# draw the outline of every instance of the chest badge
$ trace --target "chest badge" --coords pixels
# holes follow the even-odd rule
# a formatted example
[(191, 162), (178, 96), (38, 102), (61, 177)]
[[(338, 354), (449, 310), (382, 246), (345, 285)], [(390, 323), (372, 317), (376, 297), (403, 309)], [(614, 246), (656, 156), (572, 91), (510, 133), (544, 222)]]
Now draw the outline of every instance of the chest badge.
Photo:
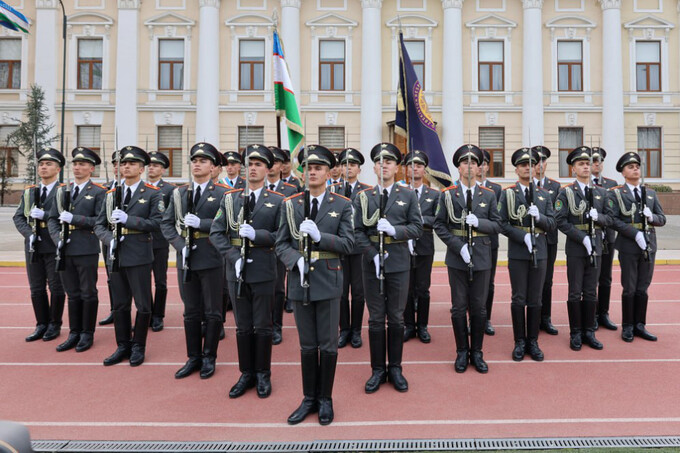
[(139, 203), (142, 204), (146, 203), (147, 201), (148, 200), (141, 198), (143, 199), (139, 199)]
[(334, 211), (330, 211), (332, 212), (329, 212), (329, 216), (333, 218), (335, 218), (339, 216), (339, 213)]
[(88, 200), (92, 199), (95, 197), (88, 195), (87, 194), (84, 198)]
[(544, 197), (538, 196), (538, 199), (542, 201), (546, 200), (545, 199)]
[(487, 205), (486, 203), (482, 202), (478, 205), (481, 207), (486, 207)]
[(400, 206), (405, 206), (406, 203), (400, 200), (396, 201), (396, 205), (397, 204)]
[(266, 202), (268, 203), (264, 203), (264, 205), (265, 207), (270, 208), (274, 207), (274, 204), (270, 203)]
[(431, 202), (434, 200), (430, 198), (428, 198), (424, 200), (427, 202)]
[(207, 201), (210, 202), (214, 201), (216, 198), (215, 198), (211, 196), (207, 198)]

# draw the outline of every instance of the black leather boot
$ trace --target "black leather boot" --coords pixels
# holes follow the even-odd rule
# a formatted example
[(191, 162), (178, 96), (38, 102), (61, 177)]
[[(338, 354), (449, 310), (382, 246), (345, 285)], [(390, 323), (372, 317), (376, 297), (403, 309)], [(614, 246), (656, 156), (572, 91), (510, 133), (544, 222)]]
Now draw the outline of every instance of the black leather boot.
[(467, 326), (467, 320), (465, 316), (461, 317), (452, 318), (452, 324), (456, 346), (456, 356), (454, 368), (456, 372), (461, 373), (466, 371), (469, 361), (469, 342)]
[(583, 331), (583, 335), (582, 342), (599, 351), (603, 349), (603, 345), (595, 336), (595, 328), (596, 302), (595, 300), (582, 300), (583, 316), (583, 324), (585, 327)]
[(82, 299), (76, 299), (68, 297), (68, 304), (69, 334), (66, 341), (56, 347), (57, 352), (61, 352), (75, 348), (80, 340), (80, 334), (84, 329), (84, 315), (83, 311), (84, 307), (84, 303)]
[(600, 286), (598, 290), (598, 300), (597, 321), (599, 325), (609, 330), (616, 331), (618, 327), (611, 320), (609, 316), (609, 311), (611, 291), (611, 287)]
[(352, 328), (351, 345), (354, 348), (360, 348), (363, 344), (361, 336), (363, 317), (365, 305), (365, 301), (362, 293), (361, 297), (356, 298), (352, 297), (351, 306), (351, 330)]
[(567, 306), (570, 328), (570, 348), (575, 351), (580, 351), (582, 347), (582, 332), (581, 309), (579, 302), (571, 302), (567, 301)]
[(311, 413), (317, 412), (318, 408), (317, 395), (317, 376), (319, 369), (319, 355), (318, 350), (305, 350), (301, 351), (301, 364), (303, 393), (304, 397), (302, 402), (298, 408), (289, 416), (287, 422), (292, 425), (300, 423)]
[(80, 336), (80, 339), (75, 349), (75, 351), (79, 353), (89, 350), (93, 344), (94, 333), (96, 328), (98, 307), (99, 301), (97, 297), (92, 298), (94, 299), (83, 301), (83, 305), (82, 314), (83, 330)]
[(522, 361), (526, 352), (526, 344), (525, 333), (526, 329), (525, 308), (519, 305), (511, 305), (511, 313), (513, 329), (513, 334), (515, 345), (512, 354), (513, 361)]
[(151, 321), (151, 328), (153, 332), (158, 332), (163, 330), (164, 326), (164, 318), (166, 306), (167, 294), (167, 289), (163, 289), (155, 288), (155, 295), (153, 305), (153, 309)]
[(540, 324), (541, 308), (540, 306), (537, 307), (527, 307), (527, 342), (526, 351), (534, 361), (544, 361), (544, 355), (538, 345), (539, 327)]
[(222, 325), (221, 319), (217, 320), (209, 319), (206, 324), (206, 334), (204, 339), (203, 348), (202, 363), (200, 371), (200, 379), (209, 379), (215, 372), (216, 360), (219, 341), (220, 328)]
[(635, 318), (634, 314), (635, 310), (635, 295), (622, 295), (622, 339), (626, 342), (632, 342), (634, 338), (634, 326)]
[(181, 379), (186, 378), (196, 371), (200, 369), (202, 362), (202, 354), (201, 347), (202, 343), (201, 332), (201, 323), (199, 320), (189, 321), (185, 320), (184, 323), (185, 337), (185, 341), (188, 359), (184, 366), (175, 373), (175, 379)]
[(134, 335), (132, 341), (132, 347), (129, 361), (131, 366), (135, 367), (141, 365), (145, 359), (145, 350), (148, 331), (151, 317), (151, 313), (145, 313), (137, 312), (135, 322)]
[(36, 328), (33, 333), (25, 338), (25, 342), (31, 342), (42, 339), (47, 331), (50, 321), (49, 298), (46, 292), (33, 295), (35, 294), (30, 295), (36, 321)]
[(118, 346), (114, 353), (103, 361), (104, 366), (109, 366), (117, 364), (130, 357), (131, 351), (131, 316), (130, 311), (127, 310), (123, 311), (117, 310), (113, 312), (116, 342)]
[(393, 385), (396, 390), (400, 392), (404, 392), (408, 391), (408, 383), (402, 373), (402, 368), (401, 364), (403, 352), (403, 344), (404, 328), (400, 326), (394, 326), (392, 327), (388, 327), (388, 341), (387, 345), (388, 365), (388, 379)]
[(369, 343), (371, 362), (372, 374), (365, 385), (365, 392), (369, 394), (376, 392), (379, 388), (381, 384), (385, 383), (387, 379), (385, 362), (386, 350), (385, 330), (371, 330), (369, 327)]
[(542, 330), (551, 335), (557, 335), (558, 331), (554, 326), (551, 321), (551, 317), (547, 316), (546, 317), (542, 317), (540, 324), (540, 330)]
[(59, 295), (52, 294), (50, 297), (50, 305), (49, 309), (50, 313), (50, 321), (48, 328), (43, 337), (43, 341), (50, 341), (55, 339), (60, 336), (64, 307), (66, 298), (65, 294), (57, 294)]
[(230, 390), (229, 397), (233, 399), (241, 396), (249, 389), (254, 387), (256, 383), (254, 358), (255, 356), (255, 335), (252, 332), (248, 333), (237, 333), (236, 337), (239, 367), (241, 374), (237, 382)]
[(319, 383), (318, 416), (320, 425), (328, 425), (333, 421), (334, 415), (332, 401), (332, 393), (337, 361), (337, 353), (333, 353), (320, 351)]
[(484, 374), (488, 372), (488, 365), (483, 359), (482, 346), (485, 333), (486, 317), (484, 316), (472, 316), (470, 322), (472, 329), (470, 338), (471, 344), (470, 362), (478, 372)]
[(648, 341), (657, 341), (657, 337), (646, 330), (646, 317), (648, 302), (648, 295), (645, 293), (635, 293), (635, 301), (634, 305), (635, 309), (635, 314), (634, 335), (639, 337)]
[(419, 338), (421, 342), (426, 344), (431, 342), (431, 336), (428, 331), (427, 327), (429, 322), (430, 298), (428, 297), (423, 297), (418, 299), (417, 314), (418, 312), (417, 325), (417, 333)]
[(266, 398), (271, 395), (272, 388), (270, 379), (271, 375), (272, 335), (255, 335), (255, 355), (256, 387), (257, 393), (259, 398)]

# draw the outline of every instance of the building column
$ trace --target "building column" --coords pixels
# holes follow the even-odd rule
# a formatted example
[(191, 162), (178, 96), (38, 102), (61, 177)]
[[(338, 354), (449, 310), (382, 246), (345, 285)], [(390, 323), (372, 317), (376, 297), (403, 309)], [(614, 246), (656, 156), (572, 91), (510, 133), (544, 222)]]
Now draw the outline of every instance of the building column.
[[(382, 129), (383, 125), (382, 116), (381, 55), (381, 33), (383, 26), (381, 19), (381, 12), (382, 0), (361, 0), (362, 11), (362, 54), (361, 77), (361, 112), (360, 116), (361, 124), (360, 150), (364, 156), (368, 157), (370, 151), (374, 145), (382, 141)], [(371, 171), (366, 174), (368, 180), (375, 181), (376, 177)]]
[(462, 41), (462, 7), (465, 0), (442, 0), (442, 6), (444, 11), (443, 30), (443, 47), (445, 51), (442, 61), (442, 107), (441, 128), (442, 146), (447, 163), (451, 165), (453, 154), (456, 149), (464, 143), (463, 86)]
[(63, 49), (62, 45), (68, 45), (62, 42), (61, 23), (57, 23), (57, 17), (61, 18), (61, 14), (57, 14), (58, 0), (36, 0), (36, 12), (35, 25), (32, 31), (35, 35), (35, 42), (40, 44), (35, 46), (35, 83), (44, 89), (45, 96), (45, 104), (47, 108), (47, 123), (56, 125), (56, 130), (59, 130), (60, 119), (56, 115), (57, 91), (57, 83), (61, 81), (61, 66), (57, 67), (57, 57), (62, 55)]
[(137, 80), (138, 76), (138, 28), (140, 0), (118, 0), (117, 55), (116, 61), (115, 112), (115, 130), (119, 147), (138, 144)]
[(602, 91), (602, 140), (601, 145), (607, 152), (604, 168), (604, 173), (608, 178), (617, 179), (616, 164), (625, 151), (624, 126), (622, 42), (621, 29), (621, 0), (600, 0), (603, 13), (603, 24), (602, 28), (603, 38), (603, 68), (607, 68), (602, 73), (603, 78)]
[(300, 108), (300, 24), (300, 16), (301, 0), (281, 0), (281, 37), (283, 42), (286, 62), (290, 71), (290, 75), (296, 97), (298, 101), (298, 105)]
[(219, 45), (219, 18), (220, 0), (199, 0), (199, 37), (198, 74), (196, 89), (196, 131), (195, 142), (204, 141), (212, 144), (219, 149), (220, 145), (219, 128), (219, 64), (220, 60)]
[(532, 146), (544, 144), (543, 74), (542, 53), (542, 12), (543, 0), (523, 0), (523, 71), (522, 76), (523, 80), (522, 87), (522, 146)]

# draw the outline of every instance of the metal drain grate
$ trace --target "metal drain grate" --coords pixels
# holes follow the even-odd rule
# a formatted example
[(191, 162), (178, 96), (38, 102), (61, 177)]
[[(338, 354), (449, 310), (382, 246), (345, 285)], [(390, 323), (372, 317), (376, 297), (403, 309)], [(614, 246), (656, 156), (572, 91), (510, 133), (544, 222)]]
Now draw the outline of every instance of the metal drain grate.
[(36, 452), (57, 453), (190, 453), (215, 452), (257, 453), (280, 452), (290, 453), (307, 452), (397, 452), (442, 451), (497, 450), (537, 450), (560, 449), (601, 448), (643, 448), (680, 447), (680, 436), (655, 437), (552, 438), (498, 439), (405, 440), (370, 440), (324, 441), (277, 443), (215, 442), (111, 441), (33, 441), (33, 448)]

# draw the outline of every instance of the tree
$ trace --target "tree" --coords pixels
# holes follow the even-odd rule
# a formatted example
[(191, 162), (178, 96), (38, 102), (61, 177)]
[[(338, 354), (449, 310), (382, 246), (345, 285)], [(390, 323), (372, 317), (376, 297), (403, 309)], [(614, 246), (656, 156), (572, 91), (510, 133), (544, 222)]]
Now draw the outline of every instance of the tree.
[(55, 125), (49, 122), (48, 110), (45, 104), (45, 94), (43, 89), (39, 85), (31, 84), (30, 91), (26, 107), (24, 114), (25, 120), (20, 122), (18, 128), (8, 136), (8, 143), (10, 147), (16, 147), (21, 155), (25, 157), (27, 162), (25, 176), (26, 183), (34, 183), (36, 180), (36, 159), (33, 157), (36, 152), (50, 145), (57, 137), (51, 133)]

